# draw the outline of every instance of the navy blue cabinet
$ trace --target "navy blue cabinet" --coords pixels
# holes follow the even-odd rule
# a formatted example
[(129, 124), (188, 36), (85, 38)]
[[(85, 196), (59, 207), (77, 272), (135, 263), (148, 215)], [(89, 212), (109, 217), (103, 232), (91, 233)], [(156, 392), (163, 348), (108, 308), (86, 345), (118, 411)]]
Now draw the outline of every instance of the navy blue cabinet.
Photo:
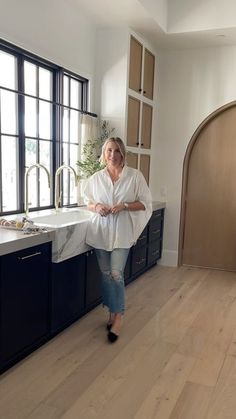
[(156, 263), (161, 258), (162, 248), (163, 233), (164, 217), (164, 209), (160, 209), (153, 212), (148, 224), (145, 228), (134, 246), (130, 249), (130, 273), (128, 277), (125, 277), (125, 283), (126, 285), (131, 282), (139, 276)]
[(0, 369), (1, 369), (21, 358), (34, 347), (46, 340), (49, 334), (50, 324), (49, 307), (50, 291), (49, 280), (51, 253), (51, 243), (32, 247), (0, 257), (0, 294), (1, 298), (0, 315)]
[(51, 308), (51, 331), (54, 333), (61, 330), (80, 317), (85, 310), (85, 255), (80, 255), (59, 263), (52, 263), (51, 270), (52, 301)]
[(51, 333), (56, 334), (70, 324), (75, 321), (85, 313), (101, 302), (101, 281), (99, 268), (94, 250), (90, 250), (82, 254), (61, 262), (51, 264), (51, 284), (52, 288), (51, 305)]
[(156, 263), (159, 258), (160, 260), (162, 253), (163, 234), (164, 220), (164, 209), (160, 209), (153, 212), (153, 213), (148, 225), (148, 244), (147, 261), (147, 265), (148, 267)]

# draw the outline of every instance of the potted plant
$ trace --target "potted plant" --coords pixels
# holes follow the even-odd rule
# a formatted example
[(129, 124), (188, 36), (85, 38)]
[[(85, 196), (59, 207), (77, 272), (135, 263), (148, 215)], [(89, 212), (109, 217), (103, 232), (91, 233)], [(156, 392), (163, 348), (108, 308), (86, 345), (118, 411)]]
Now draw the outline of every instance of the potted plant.
[(101, 136), (96, 139), (89, 139), (83, 147), (82, 152), (82, 159), (76, 163), (79, 168), (79, 172), (78, 176), (80, 180), (82, 179), (86, 179), (96, 172), (104, 167), (99, 160), (101, 153), (102, 146), (107, 138), (109, 138), (114, 131), (114, 128), (109, 128), (109, 122), (105, 120), (101, 120)]

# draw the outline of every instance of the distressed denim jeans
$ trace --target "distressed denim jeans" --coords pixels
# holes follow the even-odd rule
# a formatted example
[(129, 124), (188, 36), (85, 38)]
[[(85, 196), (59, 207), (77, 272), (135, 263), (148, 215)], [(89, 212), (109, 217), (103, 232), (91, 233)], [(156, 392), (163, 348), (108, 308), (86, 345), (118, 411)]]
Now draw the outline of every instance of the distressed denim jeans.
[(95, 249), (99, 267), (101, 271), (102, 277), (102, 290), (103, 304), (108, 307), (109, 311), (113, 313), (123, 313), (125, 308), (125, 302), (124, 279), (124, 271), (129, 252), (130, 249), (122, 248), (118, 248), (111, 251), (107, 251), (102, 249)]

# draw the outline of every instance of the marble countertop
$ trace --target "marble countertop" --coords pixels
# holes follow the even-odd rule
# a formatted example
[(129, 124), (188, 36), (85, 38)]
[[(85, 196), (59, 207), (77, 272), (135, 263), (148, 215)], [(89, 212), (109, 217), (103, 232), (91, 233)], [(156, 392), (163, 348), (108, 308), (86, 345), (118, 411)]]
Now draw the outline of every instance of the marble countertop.
[(153, 209), (153, 211), (161, 209), (164, 209), (166, 207), (166, 203), (164, 202), (157, 201), (153, 201), (152, 203)]
[(45, 232), (26, 234), (22, 231), (11, 230), (0, 228), (0, 256), (4, 255), (21, 250), (26, 248), (45, 243), (53, 241), (55, 237), (55, 230), (52, 230)]
[[(4, 255), (24, 249), (30, 247), (40, 244), (46, 243), (52, 241), (53, 243), (53, 261), (55, 261), (55, 254), (59, 255), (62, 248), (64, 254), (66, 251), (66, 259), (74, 256), (74, 254), (70, 255), (70, 253), (66, 248), (65, 243), (68, 247), (69, 242), (73, 239), (78, 238), (79, 228), (81, 234), (80, 233), (81, 242), (79, 247), (81, 251), (85, 251), (90, 248), (84, 243), (82, 243), (82, 238), (86, 234), (82, 231), (86, 226), (87, 221), (79, 225), (68, 228), (58, 229), (62, 231), (60, 235), (56, 234), (58, 230), (56, 229), (48, 229), (47, 231), (34, 233), (30, 234), (25, 234), (21, 231), (12, 230), (0, 227), (0, 256)], [(163, 209), (167, 205), (163, 202), (153, 201), (153, 210)], [(57, 257), (58, 262), (65, 259), (63, 258)]]

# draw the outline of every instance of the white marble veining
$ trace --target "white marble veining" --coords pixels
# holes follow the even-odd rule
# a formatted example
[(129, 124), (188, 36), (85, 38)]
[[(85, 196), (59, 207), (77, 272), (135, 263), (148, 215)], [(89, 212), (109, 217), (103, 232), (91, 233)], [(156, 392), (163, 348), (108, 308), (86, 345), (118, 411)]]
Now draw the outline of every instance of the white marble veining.
[(90, 249), (90, 248), (85, 242), (86, 233), (89, 220), (77, 224), (69, 225), (65, 227), (57, 228), (55, 238), (52, 244), (52, 261), (57, 263), (62, 261), (73, 257), (83, 253)]

